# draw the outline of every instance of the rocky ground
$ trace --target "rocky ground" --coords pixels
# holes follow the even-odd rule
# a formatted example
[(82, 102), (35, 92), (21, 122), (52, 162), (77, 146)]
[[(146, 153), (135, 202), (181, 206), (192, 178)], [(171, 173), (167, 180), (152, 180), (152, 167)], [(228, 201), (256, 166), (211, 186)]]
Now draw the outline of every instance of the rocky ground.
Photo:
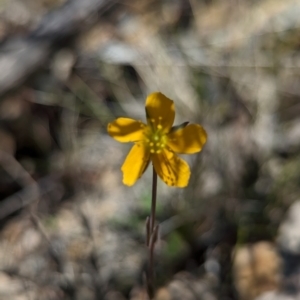
[[(144, 274), (147, 256), (144, 239), (145, 219), (149, 215), (151, 194), (151, 168), (134, 187), (123, 187), (120, 167), (131, 145), (115, 143), (106, 133), (106, 124), (118, 116), (127, 116), (144, 120), (144, 101), (148, 93), (159, 90), (175, 101), (177, 124), (187, 121), (203, 124), (208, 134), (208, 143), (200, 154), (185, 157), (193, 170), (189, 186), (185, 189), (168, 188), (160, 182), (158, 188), (157, 220), (160, 224), (159, 241), (156, 248), (157, 299), (295, 299), (299, 298), (300, 231), (298, 218), (300, 206), (299, 168), (300, 164), (299, 80), (299, 1), (266, 0), (262, 1), (129, 1), (91, 14), (86, 1), (83, 8), (78, 0), (60, 1), (13, 0), (0, 3), (0, 66), (2, 70), (0, 77), (0, 299), (117, 299), (146, 299)], [(72, 9), (73, 25), (65, 31), (51, 20), (56, 20), (56, 13), (67, 12)], [(63, 41), (46, 34), (39, 49), (37, 37), (50, 28), (55, 37), (64, 31), (69, 39)], [(38, 61), (24, 59), (24, 54), (30, 47), (39, 53)], [(81, 18), (80, 11), (88, 16), (82, 27), (75, 23)], [(15, 66), (24, 71), (14, 79), (11, 71)], [(10, 64), (17, 57), (22, 59)]]

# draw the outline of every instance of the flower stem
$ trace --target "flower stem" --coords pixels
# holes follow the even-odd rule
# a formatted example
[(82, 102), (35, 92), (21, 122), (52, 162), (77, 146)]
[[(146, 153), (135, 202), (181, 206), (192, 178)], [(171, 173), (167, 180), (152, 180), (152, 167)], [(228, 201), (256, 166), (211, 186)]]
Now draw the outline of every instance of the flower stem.
[(152, 189), (152, 199), (151, 210), (150, 225), (150, 229), (151, 235), (153, 234), (155, 222), (156, 214), (156, 205), (157, 187), (157, 174), (153, 166), (153, 172)]
[(152, 194), (151, 211), (151, 213), (150, 218), (147, 218), (146, 223), (146, 244), (148, 248), (149, 254), (148, 271), (146, 277), (147, 275), (147, 289), (148, 295), (150, 299), (153, 299), (155, 290), (154, 283), (154, 252), (155, 244), (157, 240), (158, 230), (158, 226), (159, 225), (155, 226), (156, 210), (157, 183), (157, 174), (153, 166)]

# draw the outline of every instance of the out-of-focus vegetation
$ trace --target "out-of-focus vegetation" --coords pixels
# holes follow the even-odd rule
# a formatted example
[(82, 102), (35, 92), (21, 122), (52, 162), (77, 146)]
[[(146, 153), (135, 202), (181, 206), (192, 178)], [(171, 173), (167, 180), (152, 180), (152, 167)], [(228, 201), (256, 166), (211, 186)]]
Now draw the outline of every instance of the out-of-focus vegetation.
[[(156, 299), (254, 299), (266, 292), (272, 300), (289, 294), (297, 297), (299, 290), (300, 225), (297, 221), (300, 191), (300, 97), (299, 72), (300, 1), (265, 0), (261, 1), (231, 0), (125, 1), (90, 14), (81, 30), (76, 30), (65, 40), (54, 39), (51, 35), (43, 37), (43, 49), (39, 49), (40, 61), (14, 60), (14, 53), (23, 51), (28, 41), (36, 52), (37, 40), (50, 23), (53, 36), (67, 29), (51, 23), (57, 14), (72, 4), (74, 23), (80, 18), (81, 7), (78, 0), (63, 1), (12, 0), (0, 2), (0, 65), (11, 70), (24, 64), (32, 69), (16, 79), (2, 72), (0, 76), (0, 166), (0, 299), (146, 299), (143, 276), (147, 255), (144, 243), (145, 219), (149, 215), (151, 194), (151, 171), (130, 188), (123, 186), (120, 167), (130, 147), (113, 141), (106, 133), (106, 124), (117, 116), (144, 119), (144, 100), (152, 91), (161, 91), (176, 102), (177, 123), (188, 121), (202, 124), (208, 132), (208, 141), (202, 153), (188, 158), (192, 171), (189, 187), (184, 190), (169, 188), (159, 183), (157, 217), (160, 224), (160, 240), (157, 246), (156, 269), (158, 290)], [(2, 89), (1, 82), (9, 83), (9, 88)]]

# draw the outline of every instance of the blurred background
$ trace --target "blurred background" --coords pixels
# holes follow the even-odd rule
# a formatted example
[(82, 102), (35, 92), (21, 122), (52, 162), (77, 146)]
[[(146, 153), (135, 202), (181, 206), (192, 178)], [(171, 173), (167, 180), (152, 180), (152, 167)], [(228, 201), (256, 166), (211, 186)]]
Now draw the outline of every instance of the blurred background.
[(300, 288), (300, 85), (300, 2), (296, 0), (264, 0), (258, 1), (236, 0), (118, 0), (1, 0), (0, 5), (0, 289), (0, 299), (24, 300), (73, 299), (84, 300), (103, 299), (107, 300), (146, 299), (144, 274), (147, 258), (145, 243), (145, 219), (149, 215), (151, 203), (151, 167), (132, 188), (123, 186), (120, 168), (131, 146), (117, 143), (106, 132), (106, 124), (120, 115), (145, 120), (144, 103), (149, 92), (160, 91), (175, 101), (177, 124), (186, 121), (202, 124), (208, 133), (208, 142), (201, 153), (186, 157), (193, 171), (189, 186), (184, 189), (169, 188), (159, 181), (157, 216), (160, 226), (159, 241), (156, 247), (157, 300), (204, 299), (298, 299)]

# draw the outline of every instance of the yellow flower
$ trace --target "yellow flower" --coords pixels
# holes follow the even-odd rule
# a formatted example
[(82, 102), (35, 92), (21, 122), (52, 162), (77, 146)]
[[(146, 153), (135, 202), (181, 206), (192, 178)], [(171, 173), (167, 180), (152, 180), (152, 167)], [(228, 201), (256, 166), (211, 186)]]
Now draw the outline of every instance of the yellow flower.
[(157, 175), (169, 186), (184, 187), (189, 183), (190, 171), (189, 165), (174, 153), (192, 154), (200, 151), (207, 140), (207, 135), (203, 127), (197, 124), (188, 124), (188, 122), (178, 126), (172, 127), (175, 116), (174, 102), (161, 93), (157, 92), (149, 95), (146, 100), (145, 109), (146, 109), (147, 125), (141, 122), (130, 118), (118, 118), (113, 122), (108, 124), (108, 133), (116, 140), (123, 143), (130, 142), (135, 143), (128, 155), (121, 169), (123, 173), (123, 183), (131, 187), (141, 176), (145, 171), (151, 160)]

